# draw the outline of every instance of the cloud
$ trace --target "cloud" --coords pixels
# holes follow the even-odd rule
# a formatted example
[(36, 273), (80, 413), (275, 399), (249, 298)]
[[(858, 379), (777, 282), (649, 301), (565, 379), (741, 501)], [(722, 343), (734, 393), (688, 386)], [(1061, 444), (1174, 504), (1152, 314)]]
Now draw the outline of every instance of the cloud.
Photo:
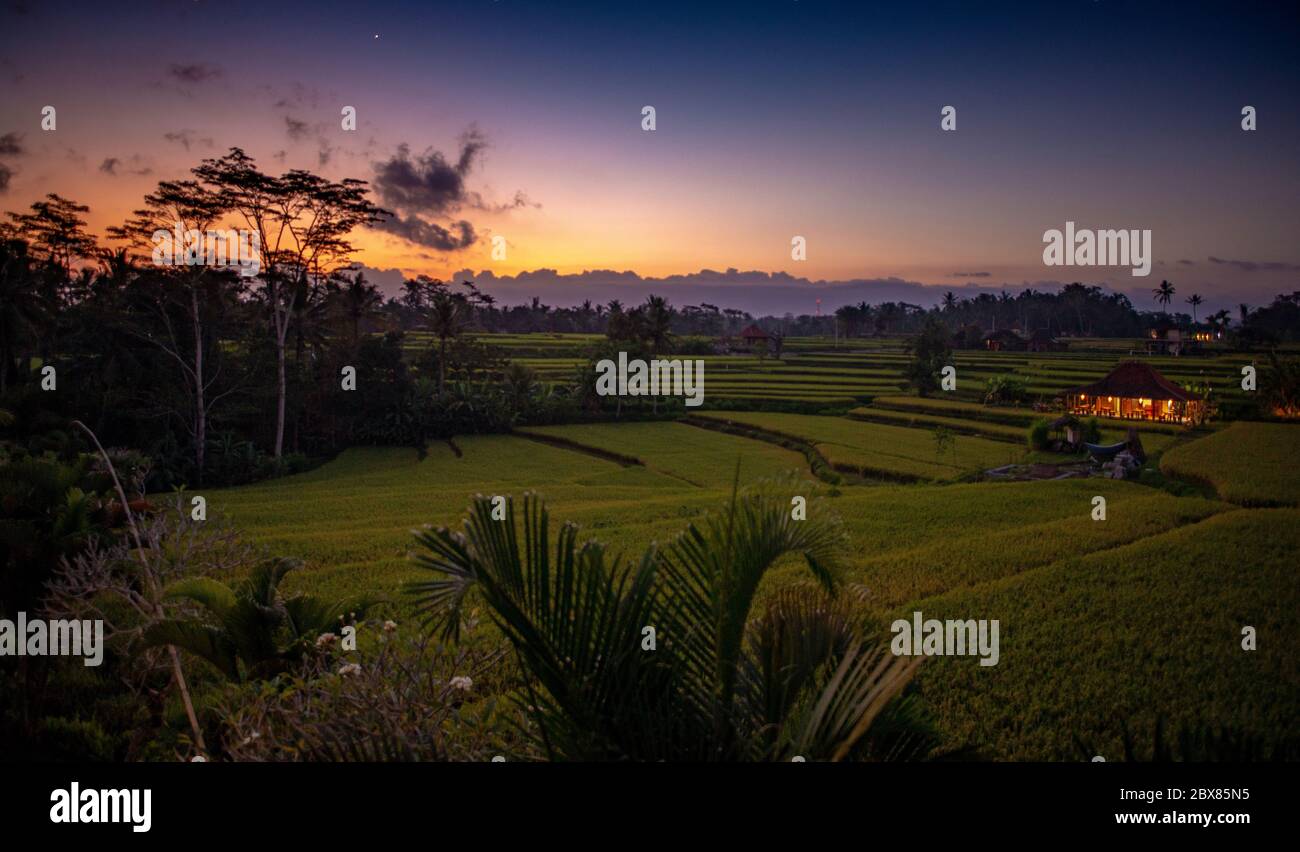
[(479, 131), (472, 129), (461, 138), (460, 150), (453, 163), (441, 152), (431, 148), (413, 157), (407, 143), (399, 145), (396, 153), (386, 161), (374, 164), (373, 187), (384, 206), (411, 214), (441, 214), (454, 212), (474, 201), (466, 186), (466, 179), (486, 146), (486, 139)]
[(291, 140), (296, 142), (308, 137), (311, 133), (310, 125), (304, 121), (298, 120), (290, 116), (284, 116), (288, 135)]
[[(140, 155), (132, 155), (128, 162), (128, 166), (124, 172), (135, 175), (148, 175), (152, 173), (152, 169)], [(103, 159), (98, 170), (113, 177), (119, 175), (119, 170), (124, 164), (120, 158), (114, 157), (110, 157)]]
[(478, 192), (468, 192), (466, 202), (471, 208), (493, 213), (501, 213), (516, 209), (527, 207), (539, 209), (543, 206), (539, 203), (534, 202), (522, 191), (516, 191), (514, 198), (509, 202), (497, 204), (492, 204), (485, 201)]
[[(706, 303), (743, 309), (756, 314), (815, 314), (819, 297), (823, 315), (843, 305), (867, 302), (899, 301), (930, 307), (938, 304), (947, 286), (929, 285), (896, 277), (840, 280), (813, 280), (783, 272), (729, 269), (724, 271), (705, 269), (691, 273), (652, 277), (627, 270), (589, 270), (578, 273), (561, 273), (546, 268), (499, 276), (490, 270), (462, 269), (448, 280), (472, 280), (504, 305), (526, 304), (535, 296), (554, 306), (575, 306), (587, 299), (604, 302), (616, 298), (627, 304), (638, 303), (651, 293), (666, 297), (676, 306)], [(1032, 286), (1057, 289), (1061, 282), (1023, 282), (1018, 285), (967, 285), (957, 288), (965, 296), (1023, 289)]]
[(163, 137), (166, 141), (181, 144), (187, 152), (191, 149), (192, 145), (198, 144), (202, 147), (210, 148), (214, 146), (214, 140), (210, 137), (196, 137), (195, 131), (188, 129), (182, 129), (182, 130), (164, 133)]
[[(289, 92), (278, 97), (273, 106), (278, 109), (305, 108), (317, 109), (320, 101), (320, 93), (316, 88), (307, 86), (298, 80), (291, 84)], [(265, 90), (274, 97), (276, 93), (276, 87), (267, 86)]]
[[(26, 151), (22, 144), (23, 137), (15, 132), (9, 132), (0, 137), (0, 156), (7, 156), (12, 157), (25, 155)], [(7, 192), (15, 172), (9, 165), (0, 162), (0, 194)]]
[(1300, 264), (1295, 264), (1282, 262), (1223, 259), (1211, 256), (1206, 259), (1211, 263), (1218, 265), (1226, 265), (1231, 266), (1240, 271), (1249, 273), (1259, 271), (1293, 271), (1300, 270)]
[(393, 268), (381, 269), (367, 266), (356, 262), (352, 268), (363, 272), (368, 281), (380, 289), (383, 293), (394, 296), (400, 294), (403, 284), (407, 277), (401, 269)]
[(1179, 265), (1183, 265), (1188, 266), (1196, 265), (1195, 261), (1188, 259), (1180, 259), (1178, 262)]
[(477, 238), (473, 225), (465, 220), (454, 222), (447, 227), (412, 216), (403, 217), (398, 215), (373, 226), (378, 230), (398, 236), (416, 244), (444, 252), (457, 251), (473, 245)]
[(478, 236), (474, 225), (463, 217), (443, 225), (433, 220), (453, 216), (464, 209), (501, 213), (524, 207), (541, 207), (521, 191), (517, 191), (509, 202), (496, 204), (486, 201), (480, 193), (468, 187), (467, 181), (480, 162), (488, 144), (487, 137), (473, 126), (460, 137), (458, 151), (451, 157), (436, 149), (428, 148), (421, 154), (413, 154), (409, 145), (403, 142), (387, 160), (373, 163), (372, 187), (382, 206), (396, 213), (393, 217), (374, 226), (378, 230), (393, 234), (416, 244), (444, 252), (460, 250), (473, 245)]
[(0, 137), (0, 156), (21, 156), (26, 152), (22, 145), (22, 136), (14, 132), (9, 132)]
[(991, 276), (991, 273), (987, 271), (976, 271), (974, 272), (958, 272), (950, 273), (948, 277), (961, 278), (987, 278)]
[(223, 72), (219, 66), (202, 63), (192, 63), (188, 64), (172, 63), (168, 69), (168, 74), (172, 79), (185, 84), (198, 84), (221, 77)]

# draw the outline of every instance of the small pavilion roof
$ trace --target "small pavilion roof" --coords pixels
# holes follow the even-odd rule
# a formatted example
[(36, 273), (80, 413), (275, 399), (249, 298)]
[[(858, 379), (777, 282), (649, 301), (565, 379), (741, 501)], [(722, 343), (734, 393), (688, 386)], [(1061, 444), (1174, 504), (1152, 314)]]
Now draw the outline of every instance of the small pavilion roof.
[(1063, 390), (1059, 395), (1111, 396), (1125, 398), (1139, 398), (1156, 400), (1199, 401), (1201, 397), (1179, 386), (1165, 377), (1149, 364), (1139, 361), (1124, 361), (1100, 381)]

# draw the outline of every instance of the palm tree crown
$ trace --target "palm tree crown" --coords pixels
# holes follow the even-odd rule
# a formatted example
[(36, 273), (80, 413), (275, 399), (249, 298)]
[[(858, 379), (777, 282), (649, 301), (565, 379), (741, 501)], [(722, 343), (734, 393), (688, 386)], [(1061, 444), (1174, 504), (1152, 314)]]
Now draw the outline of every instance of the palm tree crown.
[[(635, 564), (623, 566), (596, 541), (578, 545), (578, 527), (568, 523), (555, 532), (542, 500), (526, 494), (520, 524), (513, 499), (507, 498), (504, 520), (494, 519), (491, 500), (476, 496), (461, 532), (427, 528), (415, 535), (423, 550), (414, 561), (438, 576), (409, 586), (429, 624), (447, 638), (456, 636), (468, 595), (480, 596), (538, 687), (522, 699), (537, 723), (532, 732), (552, 758), (657, 760), (838, 759), (881, 754), (882, 743), (870, 729), (879, 717), (905, 721), (905, 713), (892, 702), (913, 675), (921, 657), (892, 656), (886, 646), (864, 646), (855, 633), (852, 617), (835, 595), (836, 555), (844, 542), (836, 523), (823, 519), (792, 520), (788, 497), (736, 491), (725, 511), (691, 527), (662, 549), (652, 545)], [(780, 556), (800, 553), (818, 585), (788, 587), (769, 597), (757, 617), (752, 617), (760, 581)], [(884, 747), (897, 755), (897, 742)]]
[(1166, 280), (1162, 280), (1161, 284), (1152, 291), (1156, 301), (1167, 307), (1171, 301), (1176, 292), (1176, 288), (1171, 283)]

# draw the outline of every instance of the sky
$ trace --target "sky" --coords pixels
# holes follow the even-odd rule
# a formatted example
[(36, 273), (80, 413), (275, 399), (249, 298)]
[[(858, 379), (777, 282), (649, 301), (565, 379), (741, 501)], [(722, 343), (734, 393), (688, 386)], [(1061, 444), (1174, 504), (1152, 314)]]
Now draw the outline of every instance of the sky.
[[(1149, 290), (1164, 279), (1205, 299), (1204, 312), (1300, 289), (1300, 12), (1296, 3), (1215, 3), (1058, 0), (1048, 3), (614, 2), (226, 2), (159, 0), (115, 4), (0, 0), (0, 210), (20, 210), (50, 191), (89, 205), (92, 230), (118, 224), (160, 180), (183, 178), (200, 161), (239, 145), (271, 173), (295, 168), (370, 181), (375, 201), (396, 214), (384, 227), (355, 233), (356, 259), (391, 293), (405, 275), (471, 276), (508, 303), (537, 296), (554, 305), (670, 291), (673, 301), (801, 313), (890, 297), (931, 305), (944, 290), (1051, 288), (1076, 279), (1130, 294), (1139, 308), (1155, 309)], [(1043, 233), (1068, 222), (1082, 229), (1149, 229), (1153, 259), (1150, 277), (1134, 277), (1127, 266), (1054, 268), (1043, 263)], [(41, 129), (42, 107), (56, 107), (56, 129)], [(1241, 110), (1255, 107), (1257, 129), (1243, 131)], [(956, 130), (941, 129), (943, 107), (955, 107)], [(356, 130), (340, 126), (345, 105), (356, 109)], [(642, 129), (645, 106), (655, 107), (655, 130)], [(806, 242), (806, 260), (790, 254), (796, 235)], [(504, 238), (505, 257), (493, 257), (493, 237)]]

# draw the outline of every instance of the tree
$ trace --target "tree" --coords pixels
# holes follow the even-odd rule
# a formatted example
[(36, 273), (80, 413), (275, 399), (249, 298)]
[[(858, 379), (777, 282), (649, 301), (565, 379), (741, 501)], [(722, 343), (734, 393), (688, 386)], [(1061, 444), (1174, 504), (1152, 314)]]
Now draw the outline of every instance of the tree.
[[(220, 314), (237, 299), (239, 287), (232, 272), (199, 263), (184, 263), (150, 270), (143, 289), (154, 323), (137, 323), (134, 332), (166, 354), (178, 365), (190, 403), (188, 412), (182, 417), (194, 447), (196, 479), (203, 484), (209, 418), (219, 397), (209, 393), (220, 372), (211, 365), (220, 351), (219, 338), (209, 326), (213, 314)], [(154, 192), (145, 196), (143, 205), (121, 226), (107, 229), (112, 239), (127, 240), (147, 257), (151, 256), (155, 231), (206, 232), (225, 212), (219, 196), (194, 180), (160, 182)], [(136, 271), (123, 261), (113, 268), (111, 275), (128, 281)], [(173, 321), (173, 312), (180, 307), (189, 328), (179, 329)]]
[(947, 291), (942, 298), (943, 311), (950, 311), (956, 308), (958, 301), (956, 296), (952, 291)]
[(342, 313), (349, 325), (353, 346), (358, 346), (360, 342), (360, 331), (362, 322), (376, 315), (384, 299), (376, 286), (367, 283), (362, 271), (357, 271), (353, 277), (341, 276), (345, 283), (339, 292), (339, 300)]
[(422, 313), (426, 305), (426, 287), (424, 281), (418, 278), (403, 280), (401, 303), (413, 312)]
[(1198, 294), (1194, 294), (1185, 301), (1192, 307), (1193, 313), (1193, 323), (1197, 323), (1197, 308), (1203, 303), (1203, 299)]
[[(651, 546), (637, 563), (624, 568), (595, 541), (579, 546), (577, 526), (568, 524), (553, 532), (545, 506), (535, 495), (524, 498), (522, 530), (513, 499), (507, 497), (504, 521), (494, 520), (492, 501), (480, 495), (471, 505), (463, 534), (442, 528), (415, 534), (424, 551), (415, 562), (437, 576), (408, 586), (435, 632), (455, 638), (471, 592), (487, 606), (538, 688), (520, 700), (537, 722), (530, 731), (551, 757), (576, 760), (789, 760), (795, 756), (832, 760), (872, 755), (873, 727), (913, 675), (922, 657), (893, 656), (887, 648), (864, 646), (836, 592), (837, 554), (844, 543), (836, 525), (821, 513), (793, 521), (787, 496), (734, 491), (727, 509), (689, 527), (662, 550)], [(800, 554), (822, 588), (794, 587), (774, 594), (757, 617), (752, 614), (758, 585), (769, 569), (786, 554)]]
[(1262, 400), (1269, 413), (1275, 416), (1289, 418), (1300, 417), (1300, 359), (1292, 358), (1286, 359), (1280, 358), (1275, 350), (1269, 350), (1269, 366), (1260, 377), (1260, 389)]
[(30, 214), (8, 213), (22, 237), (28, 240), (34, 249), (45, 252), (50, 262), (61, 268), (65, 280), (71, 280), (73, 260), (94, 258), (98, 252), (97, 242), (85, 229), (87, 223), (80, 215), (89, 212), (89, 208), (53, 193), (32, 204)]
[(5, 393), (16, 369), (16, 357), (23, 339), (33, 340), (39, 337), (42, 329), (49, 327), (54, 322), (51, 307), (41, 290), (39, 273), (33, 268), (32, 258), (27, 253), (27, 243), (18, 239), (7, 239), (0, 242), (0, 396)]
[(276, 178), (259, 171), (253, 160), (239, 148), (234, 148), (220, 159), (206, 159), (192, 171), (205, 186), (220, 196), (223, 208), (242, 218), (246, 227), (258, 235), (261, 255), (259, 276), (263, 284), (263, 302), (270, 315), (272, 335), (276, 351), (277, 395), (274, 458), (282, 457), (287, 405), (286, 341), (295, 302), (295, 284), (305, 277), (319, 282), (348, 264), (353, 248), (346, 238), (356, 228), (377, 222), (390, 215), (366, 199), (367, 182), (349, 178), (337, 183), (302, 170), (292, 170)]
[(473, 318), (473, 308), (470, 295), (450, 291), (443, 282), (429, 281), (428, 288), (426, 320), (430, 330), (437, 338), (439, 343), (438, 374), (438, 392), (441, 397), (445, 392), (448, 342), (461, 336)]
[(948, 328), (935, 316), (931, 313), (926, 318), (919, 333), (907, 342), (905, 350), (911, 355), (911, 359), (904, 369), (904, 375), (907, 382), (921, 397), (940, 388), (940, 372), (951, 361), (951, 351)]
[(652, 355), (662, 354), (667, 349), (672, 337), (670, 330), (673, 314), (672, 308), (663, 297), (650, 294), (641, 307), (643, 322), (642, 330)]
[(1166, 280), (1162, 280), (1160, 286), (1151, 290), (1157, 302), (1165, 306), (1167, 313), (1167, 306), (1171, 301), (1176, 292), (1175, 288), (1171, 283)]

